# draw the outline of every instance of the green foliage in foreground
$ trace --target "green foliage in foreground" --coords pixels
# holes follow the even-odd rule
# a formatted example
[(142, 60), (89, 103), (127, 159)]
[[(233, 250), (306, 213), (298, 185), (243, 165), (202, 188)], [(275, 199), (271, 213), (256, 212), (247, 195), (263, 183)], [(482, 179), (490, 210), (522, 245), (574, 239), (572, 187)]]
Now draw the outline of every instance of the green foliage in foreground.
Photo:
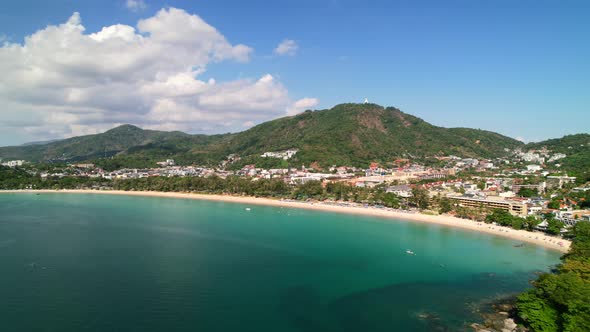
[(69, 176), (61, 177), (52, 177), (42, 180), (40, 176), (31, 174), (22, 168), (12, 168), (0, 166), (0, 190), (40, 189), (97, 189), (103, 187), (109, 187), (111, 182), (110, 180), (101, 178), (79, 177)]
[(518, 315), (532, 331), (546, 332), (561, 331), (575, 332), (590, 331), (590, 222), (578, 222), (574, 229), (574, 238), (570, 252), (562, 257), (562, 263), (553, 274), (543, 274), (534, 283), (534, 287), (518, 297), (517, 305)]
[(325, 188), (320, 181), (308, 181), (302, 184), (290, 185), (279, 179), (256, 179), (234, 176), (223, 178), (213, 176), (208, 178), (200, 177), (156, 177), (136, 179), (118, 180), (113, 181), (113, 188), (119, 190), (136, 191), (189, 192), (216, 194), (244, 195), (249, 196), (285, 198), (304, 200), (310, 199), (319, 200), (329, 199), (384, 206), (397, 208), (401, 205), (399, 197), (391, 193), (387, 193), (381, 188), (376, 189), (358, 188), (345, 183), (327, 183)]
[(531, 231), (533, 231), (535, 226), (536, 226), (541, 222), (533, 216), (528, 216), (524, 218), (518, 216), (514, 216), (507, 211), (499, 209), (494, 209), (492, 213), (487, 215), (484, 222), (490, 223), (494, 222), (502, 226), (512, 227), (517, 230), (524, 229)]
[(270, 197), (282, 197), (291, 194), (291, 188), (281, 180), (273, 179), (261, 179), (254, 181), (248, 178), (232, 176), (225, 179), (213, 176), (211, 177), (153, 177), (136, 179), (116, 180), (113, 183), (113, 188), (118, 190), (133, 191), (150, 191), (173, 192), (194, 192), (216, 194), (225, 194)]
[(526, 188), (523, 188), (519, 191), (519, 195), (522, 197), (531, 197), (538, 196), (538, 192), (537, 189)]
[(13, 169), (6, 167), (0, 167), (0, 190), (13, 189), (112, 189), (130, 191), (192, 192), (214, 194), (222, 194), (285, 198), (304, 200), (310, 199), (319, 200), (333, 200), (344, 201), (396, 208), (403, 205), (401, 199), (394, 194), (385, 192), (384, 188), (359, 188), (346, 183), (337, 182), (324, 184), (319, 181), (308, 181), (302, 184), (292, 185), (286, 183), (280, 179), (254, 179), (245, 177), (231, 176), (224, 179), (216, 176), (208, 177), (153, 177), (134, 179), (122, 179), (112, 180), (97, 178), (70, 176), (43, 179), (20, 168)]
[(420, 209), (426, 209), (428, 208), (430, 204), (430, 200), (428, 192), (426, 189), (416, 187), (412, 189), (412, 198), (411, 200), (412, 204)]
[(3, 166), (0, 166), (0, 189), (24, 189), (30, 181), (32, 175), (20, 168), (11, 168)]

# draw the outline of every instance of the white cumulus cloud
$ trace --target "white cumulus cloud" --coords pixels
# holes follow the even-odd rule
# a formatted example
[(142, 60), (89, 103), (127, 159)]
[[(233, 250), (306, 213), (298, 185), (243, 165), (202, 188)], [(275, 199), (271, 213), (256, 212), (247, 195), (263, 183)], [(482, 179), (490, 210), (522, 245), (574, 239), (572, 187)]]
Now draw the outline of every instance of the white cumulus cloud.
[(64, 24), (48, 26), (26, 37), (23, 43), (5, 43), (0, 49), (0, 132), (26, 134), (31, 140), (72, 136), (102, 131), (124, 123), (131, 123), (147, 128), (213, 133), (241, 130), (245, 124), (251, 125), (317, 104), (317, 100), (308, 97), (294, 102), (281, 82), (268, 73), (260, 77), (221, 82), (212, 78), (203, 79), (209, 64), (227, 61), (248, 62), (253, 50), (244, 44), (232, 44), (215, 28), (198, 16), (176, 8), (159, 10), (154, 16), (139, 21), (136, 26), (117, 24), (104, 27), (99, 31), (87, 33), (79, 14), (75, 12)]
[(307, 98), (307, 97), (298, 100), (288, 107), (287, 111), (287, 115), (291, 116), (302, 112), (306, 110), (308, 110), (318, 105), (320, 101), (316, 98)]
[(130, 10), (136, 12), (143, 9), (147, 8), (147, 7), (146, 3), (142, 0), (126, 0), (126, 7)]
[(296, 53), (299, 47), (295, 40), (285, 39), (274, 49), (274, 54), (284, 56), (282, 55), (294, 56)]

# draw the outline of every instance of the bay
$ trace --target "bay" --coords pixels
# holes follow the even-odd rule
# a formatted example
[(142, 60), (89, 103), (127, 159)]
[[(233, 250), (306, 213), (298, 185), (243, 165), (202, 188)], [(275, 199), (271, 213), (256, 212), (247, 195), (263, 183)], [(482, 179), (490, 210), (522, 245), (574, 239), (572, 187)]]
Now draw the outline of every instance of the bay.
[(0, 306), (3, 330), (10, 331), (440, 331), (468, 330), (467, 324), (481, 319), (476, 311), (486, 307), (485, 303), (526, 289), (537, 271), (546, 271), (559, 262), (560, 253), (531, 245), (515, 248), (513, 240), (458, 229), (398, 220), (304, 210), (185, 199), (77, 194), (19, 194), (0, 194)]

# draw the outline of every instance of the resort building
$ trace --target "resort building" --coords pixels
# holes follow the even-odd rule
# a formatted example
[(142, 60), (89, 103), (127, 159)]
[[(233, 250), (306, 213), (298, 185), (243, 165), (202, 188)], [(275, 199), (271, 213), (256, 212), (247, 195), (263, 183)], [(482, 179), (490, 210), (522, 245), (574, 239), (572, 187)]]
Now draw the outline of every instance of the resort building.
[(534, 172), (539, 171), (542, 169), (541, 165), (533, 164), (529, 165), (526, 166), (526, 167), (528, 171)]
[(463, 207), (475, 208), (498, 209), (504, 210), (509, 212), (514, 215), (522, 216), (526, 216), (528, 212), (526, 203), (521, 202), (504, 200), (502, 199), (478, 198), (473, 198), (461, 196), (456, 196), (454, 197), (449, 197), (453, 203)]
[(571, 183), (575, 183), (576, 179), (576, 177), (570, 177), (566, 175), (564, 176), (547, 176), (546, 180), (547, 184), (547, 187), (552, 189), (555, 188), (562, 188), (564, 184)]
[(585, 220), (586, 221), (590, 221), (590, 211), (588, 210), (574, 210), (572, 211), (558, 211), (556, 214), (557, 219), (563, 222), (568, 226), (574, 226), (577, 222)]
[(94, 164), (90, 163), (80, 163), (78, 164), (73, 164), (72, 166), (74, 167), (87, 169), (94, 168), (95, 166)]
[(391, 186), (386, 188), (386, 192), (388, 193), (392, 193), (400, 197), (407, 198), (412, 197), (412, 190), (410, 186), (406, 185), (398, 185), (394, 186)]
[(530, 184), (526, 185), (522, 184), (514, 184), (511, 186), (511, 190), (515, 193), (519, 193), (521, 189), (527, 188), (528, 189), (536, 190), (538, 194), (539, 193), (543, 193), (545, 190), (545, 186), (546, 186), (545, 182), (542, 182), (538, 184)]

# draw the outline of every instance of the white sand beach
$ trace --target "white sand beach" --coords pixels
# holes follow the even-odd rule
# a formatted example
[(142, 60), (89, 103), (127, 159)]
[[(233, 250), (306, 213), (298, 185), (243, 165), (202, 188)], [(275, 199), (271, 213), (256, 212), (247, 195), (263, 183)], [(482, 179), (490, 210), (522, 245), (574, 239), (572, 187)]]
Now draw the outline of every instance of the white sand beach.
[(355, 206), (347, 206), (343, 204), (316, 202), (306, 202), (265, 198), (235, 196), (169, 192), (131, 191), (97, 190), (9, 190), (0, 192), (11, 193), (62, 193), (95, 194), (141, 196), (210, 200), (257, 205), (264, 205), (297, 208), (363, 215), (434, 224), (460, 228), (510, 238), (520, 243), (525, 242), (566, 253), (569, 249), (571, 241), (547, 235), (541, 232), (531, 232), (523, 230), (515, 230), (510, 228), (462, 219), (447, 215), (429, 215), (382, 208)]

